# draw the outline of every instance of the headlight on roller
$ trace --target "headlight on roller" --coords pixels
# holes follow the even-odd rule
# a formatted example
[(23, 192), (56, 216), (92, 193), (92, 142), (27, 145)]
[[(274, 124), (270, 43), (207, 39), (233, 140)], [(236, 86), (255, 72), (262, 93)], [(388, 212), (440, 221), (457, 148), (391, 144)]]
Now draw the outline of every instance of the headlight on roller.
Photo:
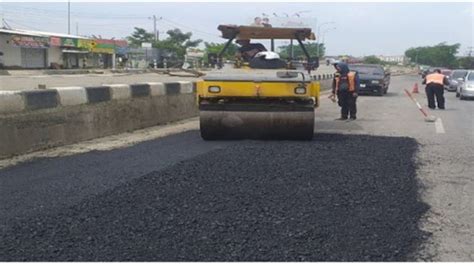
[(221, 90), (222, 89), (218, 86), (209, 86), (208, 89), (209, 92), (212, 93), (219, 93)]
[(306, 94), (306, 88), (304, 87), (296, 87), (294, 91), (296, 95), (297, 94)]
[(372, 80), (371, 83), (374, 84), (378, 84), (381, 82), (377, 80)]

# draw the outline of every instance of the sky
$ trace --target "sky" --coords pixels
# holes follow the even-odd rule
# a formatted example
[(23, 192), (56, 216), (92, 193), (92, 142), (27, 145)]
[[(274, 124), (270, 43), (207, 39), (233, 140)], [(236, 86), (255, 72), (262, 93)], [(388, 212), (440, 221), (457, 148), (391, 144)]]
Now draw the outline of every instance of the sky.
[[(153, 20), (149, 18), (154, 15), (158, 16), (157, 26), (161, 38), (166, 37), (166, 31), (174, 28), (193, 33), (193, 38), (211, 42), (224, 43), (217, 30), (218, 24), (249, 24), (254, 17), (268, 14), (271, 22), (287, 16), (296, 20), (296, 14), (317, 32), (320, 27), (320, 33), (324, 33), (324, 40), (329, 55), (349, 54), (355, 56), (378, 55), (402, 55), (406, 49), (411, 47), (435, 45), (444, 41), (448, 44), (461, 43), (460, 55), (465, 54), (468, 49), (474, 45), (474, 2), (456, 3), (373, 3), (345, 3), (315, 2), (296, 3), (292, 2), (264, 3), (215, 3), (185, 3), (181, 2), (171, 3), (108, 2), (96, 3), (71, 1), (71, 34), (76, 34), (76, 24), (79, 35), (124, 38), (132, 33), (134, 27), (141, 27), (153, 32)], [(0, 16), (13, 28), (27, 29), (63, 33), (68, 32), (67, 12), (68, 2), (25, 3), (0, 2)]]

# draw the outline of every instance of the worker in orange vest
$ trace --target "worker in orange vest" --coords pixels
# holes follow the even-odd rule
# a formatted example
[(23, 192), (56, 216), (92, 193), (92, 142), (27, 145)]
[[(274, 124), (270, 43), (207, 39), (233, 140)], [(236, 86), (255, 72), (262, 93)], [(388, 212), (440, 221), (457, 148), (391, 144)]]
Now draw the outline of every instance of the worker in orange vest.
[(445, 85), (449, 85), (449, 82), (446, 76), (442, 74), (440, 70), (436, 69), (433, 73), (426, 75), (422, 83), (422, 84), (426, 84), (425, 91), (427, 96), (428, 102), (428, 107), (431, 109), (435, 109), (435, 98), (436, 96), (437, 107), (440, 109), (445, 109), (444, 86)]
[(358, 96), (359, 86), (359, 80), (357, 72), (353, 71), (350, 71), (348, 65), (345, 63), (337, 63), (333, 65), (337, 71), (333, 80), (332, 89), (332, 93), (331, 97), (335, 98), (336, 95), (338, 99), (338, 103), (341, 108), (341, 117), (337, 120), (347, 120), (348, 118), (351, 120), (355, 120), (357, 111), (356, 102)]

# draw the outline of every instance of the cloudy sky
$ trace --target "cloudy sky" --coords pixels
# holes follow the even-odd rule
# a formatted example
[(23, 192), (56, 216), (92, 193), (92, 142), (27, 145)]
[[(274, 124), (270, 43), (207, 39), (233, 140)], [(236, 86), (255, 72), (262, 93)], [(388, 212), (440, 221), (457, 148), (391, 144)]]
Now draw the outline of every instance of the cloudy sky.
[[(450, 44), (461, 43), (461, 54), (465, 53), (469, 47), (474, 46), (474, 3), (321, 3), (248, 3), (124, 3), (82, 3), (71, 1), (71, 33), (75, 34), (77, 24), (80, 35), (100, 35), (105, 38), (121, 38), (129, 35), (135, 26), (153, 30), (153, 21), (148, 17), (155, 15), (160, 18), (157, 24), (161, 36), (165, 37), (166, 30), (179, 27), (184, 31), (192, 31), (194, 37), (213, 42), (223, 42), (216, 29), (218, 24), (249, 24), (253, 17), (267, 14), (274, 23), (287, 16), (297, 21), (296, 13), (316, 31), (321, 26), (321, 32), (325, 32), (324, 39), (329, 54), (348, 54), (359, 56), (376, 54), (395, 55), (403, 54), (407, 48), (416, 46), (433, 45), (443, 42)], [(0, 15), (12, 28), (17, 28), (67, 33), (67, 2), (29, 3), (0, 2)], [(328, 22), (334, 23), (322, 25)]]

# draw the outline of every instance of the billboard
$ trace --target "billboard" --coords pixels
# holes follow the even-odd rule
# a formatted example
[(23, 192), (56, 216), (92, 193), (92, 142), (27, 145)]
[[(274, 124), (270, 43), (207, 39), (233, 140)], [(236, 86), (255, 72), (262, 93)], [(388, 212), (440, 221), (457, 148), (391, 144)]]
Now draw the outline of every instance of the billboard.
[(70, 38), (61, 38), (61, 46), (64, 47), (69, 47), (73, 48), (77, 47), (78, 41), (78, 39)]
[(10, 40), (10, 44), (13, 46), (17, 47), (30, 48), (47, 48), (50, 46), (49, 43), (49, 39), (48, 37), (28, 36), (16, 35), (12, 35)]
[(52, 37), (54, 36), (50, 37), (50, 46), (58, 47), (61, 46), (61, 38), (59, 37)]

